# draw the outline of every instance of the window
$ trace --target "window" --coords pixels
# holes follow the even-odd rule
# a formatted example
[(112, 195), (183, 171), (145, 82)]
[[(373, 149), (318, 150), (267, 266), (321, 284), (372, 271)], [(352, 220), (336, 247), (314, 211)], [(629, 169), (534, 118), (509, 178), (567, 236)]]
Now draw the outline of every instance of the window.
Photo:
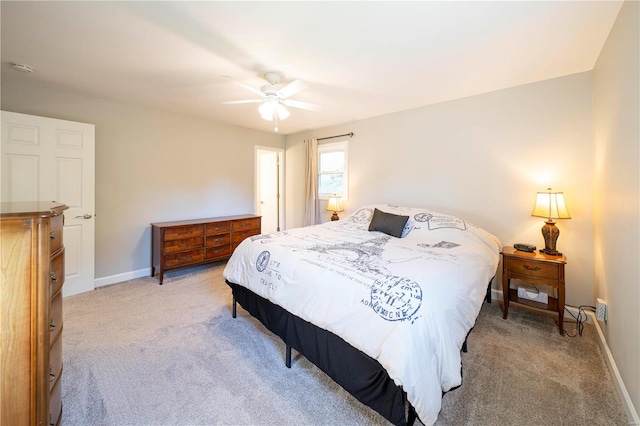
[(343, 200), (348, 200), (348, 145), (347, 141), (318, 145), (318, 195), (320, 199), (326, 199), (335, 194), (341, 196)]

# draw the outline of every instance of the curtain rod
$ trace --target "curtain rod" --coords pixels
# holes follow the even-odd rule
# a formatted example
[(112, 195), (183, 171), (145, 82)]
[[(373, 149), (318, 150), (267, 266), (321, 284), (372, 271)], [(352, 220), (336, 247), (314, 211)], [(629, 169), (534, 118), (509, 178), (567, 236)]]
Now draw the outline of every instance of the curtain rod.
[(318, 141), (335, 138), (347, 136), (349, 136), (351, 139), (354, 135), (354, 133), (352, 132), (349, 133), (340, 135), (325, 137), (321, 138), (317, 138)]

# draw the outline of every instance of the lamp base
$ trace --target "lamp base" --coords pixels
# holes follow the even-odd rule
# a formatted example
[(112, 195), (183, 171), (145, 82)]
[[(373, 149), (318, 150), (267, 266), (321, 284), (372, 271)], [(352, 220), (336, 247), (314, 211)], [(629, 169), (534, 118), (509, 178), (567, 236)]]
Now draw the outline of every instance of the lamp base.
[(331, 221), (335, 221), (339, 220), (339, 216), (338, 216), (337, 212), (334, 212), (332, 216), (331, 217)]
[(562, 256), (562, 253), (555, 250), (540, 249), (539, 251), (542, 253), (552, 256)]
[(545, 242), (545, 248), (540, 250), (542, 253), (553, 256), (560, 256), (563, 254), (556, 250), (556, 243), (559, 236), (560, 231), (556, 226), (552, 219), (548, 219), (542, 229), (542, 234), (544, 238)]

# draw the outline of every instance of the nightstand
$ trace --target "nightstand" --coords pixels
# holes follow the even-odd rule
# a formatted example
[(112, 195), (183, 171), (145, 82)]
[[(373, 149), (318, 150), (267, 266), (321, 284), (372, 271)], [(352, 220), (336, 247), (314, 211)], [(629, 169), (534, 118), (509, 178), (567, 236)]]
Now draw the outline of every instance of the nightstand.
[[(510, 246), (505, 246), (501, 253), (503, 257), (503, 270), (502, 277), (504, 302), (503, 307), (503, 319), (507, 318), (510, 301), (519, 304), (545, 310), (558, 312), (559, 333), (564, 336), (563, 326), (565, 302), (565, 288), (564, 267), (566, 263), (565, 255), (557, 256), (551, 256), (536, 251), (531, 253), (517, 250)], [(547, 285), (557, 289), (558, 297), (549, 296), (546, 304), (523, 298), (518, 297), (518, 290), (509, 288), (511, 278), (521, 280), (533, 285)]]

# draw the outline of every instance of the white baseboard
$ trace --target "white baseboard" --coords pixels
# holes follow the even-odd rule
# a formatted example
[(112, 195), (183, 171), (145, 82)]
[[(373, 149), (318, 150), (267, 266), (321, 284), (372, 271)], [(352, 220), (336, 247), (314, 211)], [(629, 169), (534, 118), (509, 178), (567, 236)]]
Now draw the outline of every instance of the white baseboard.
[(595, 318), (595, 313), (590, 312), (590, 317), (591, 316), (599, 337), (599, 342), (605, 354), (605, 360), (610, 371), (629, 420), (629, 425), (640, 426), (640, 418), (628, 393), (614, 359), (599, 323)]
[[(608, 346), (606, 339), (598, 321), (596, 320), (595, 313), (590, 311), (585, 311), (587, 314), (587, 323), (593, 324), (598, 334), (598, 341), (604, 353), (606, 362), (627, 415), (630, 426), (640, 426), (640, 419), (631, 399), (627, 391), (612, 354)], [(503, 301), (503, 291), (492, 288), (492, 300)], [(576, 318), (578, 314), (578, 309), (572, 306), (566, 306), (566, 309), (572, 313)]]
[(95, 279), (94, 284), (95, 288), (118, 283), (142, 277), (146, 276), (150, 276), (151, 272), (151, 267), (125, 273), (113, 275), (101, 278)]

